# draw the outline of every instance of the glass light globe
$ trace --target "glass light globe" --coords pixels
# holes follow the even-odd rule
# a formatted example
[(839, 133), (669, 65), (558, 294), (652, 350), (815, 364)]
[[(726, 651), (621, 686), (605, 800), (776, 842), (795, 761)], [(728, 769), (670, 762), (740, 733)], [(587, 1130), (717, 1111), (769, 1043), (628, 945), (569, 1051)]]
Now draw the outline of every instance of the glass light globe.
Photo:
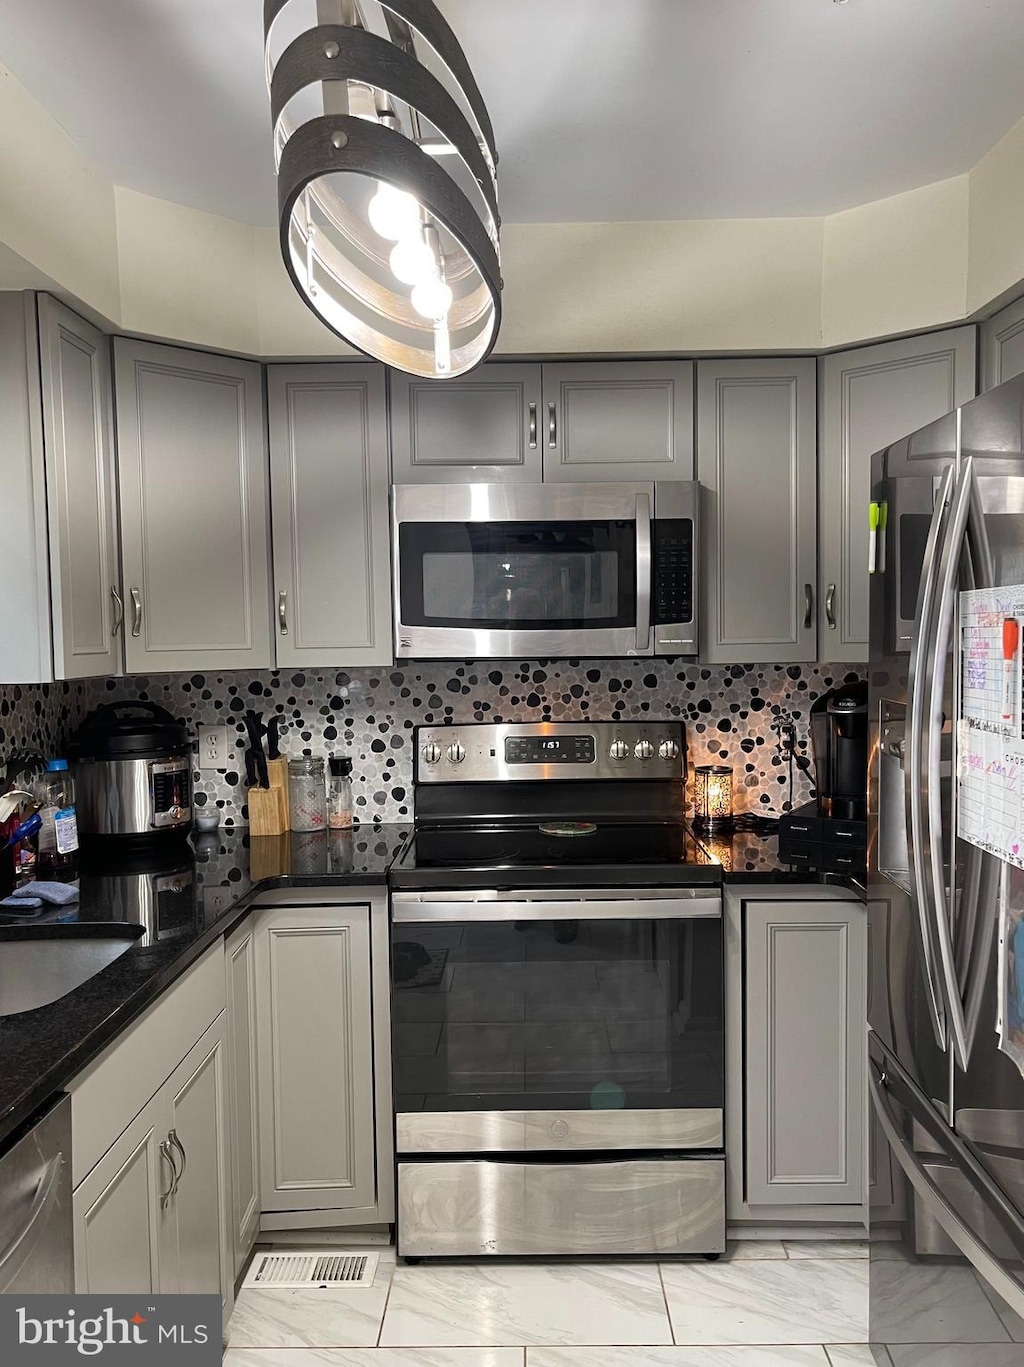
[(434, 275), (417, 283), (412, 290), (411, 303), (418, 314), (428, 320), (441, 320), (447, 315), (453, 300), (453, 293), (448, 284)]
[(436, 272), (436, 263), (433, 251), (421, 238), (404, 238), (397, 243), (390, 253), (389, 261), (392, 272), (399, 281), (408, 285), (415, 285), (427, 279)]
[(420, 206), (414, 196), (386, 182), (380, 182), (377, 190), (369, 202), (368, 215), (370, 224), (380, 236), (395, 242), (415, 232), (420, 226)]

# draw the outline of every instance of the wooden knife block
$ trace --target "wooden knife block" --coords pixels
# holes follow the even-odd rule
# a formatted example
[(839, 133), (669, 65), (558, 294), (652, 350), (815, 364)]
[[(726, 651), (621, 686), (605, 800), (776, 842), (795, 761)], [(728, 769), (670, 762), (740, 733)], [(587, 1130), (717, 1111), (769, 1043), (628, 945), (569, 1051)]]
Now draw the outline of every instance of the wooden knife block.
[(267, 774), (271, 790), (279, 792), (284, 815), (284, 828), (288, 829), (290, 825), (290, 814), (288, 776), (288, 761), (286, 757), (281, 756), (275, 759), (267, 759)]
[(249, 830), (251, 836), (276, 836), (284, 834), (288, 830), (289, 824), (286, 800), (281, 788), (272, 788), (250, 787), (247, 791), (247, 797), (249, 816)]

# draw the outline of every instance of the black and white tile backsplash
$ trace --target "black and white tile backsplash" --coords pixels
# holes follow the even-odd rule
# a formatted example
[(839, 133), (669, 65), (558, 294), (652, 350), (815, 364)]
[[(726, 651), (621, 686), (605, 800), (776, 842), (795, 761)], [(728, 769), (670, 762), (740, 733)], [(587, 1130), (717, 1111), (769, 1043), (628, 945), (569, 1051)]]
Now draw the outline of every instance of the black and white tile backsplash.
[[(678, 718), (686, 722), (690, 763), (719, 762), (734, 765), (737, 808), (779, 814), (788, 799), (789, 769), (779, 752), (773, 721), (793, 720), (800, 749), (807, 750), (809, 708), (819, 693), (861, 674), (845, 665), (704, 667), (671, 660), (584, 661), (423, 664), (341, 672), (276, 672), (167, 675), (18, 690), (0, 688), (0, 758), (8, 746), (33, 741), (52, 753), (89, 709), (114, 697), (146, 697), (164, 706), (195, 733), (199, 724), (232, 723), (236, 734), (237, 766), (223, 774), (195, 772), (197, 801), (220, 805), (224, 824), (244, 823), (243, 711), (277, 712), (285, 725), (281, 748), (285, 755), (347, 753), (353, 758), (357, 819), (389, 822), (408, 819), (412, 809), (412, 731), (418, 723), (546, 720)], [(792, 799), (798, 804), (813, 795), (809, 779), (796, 769)]]

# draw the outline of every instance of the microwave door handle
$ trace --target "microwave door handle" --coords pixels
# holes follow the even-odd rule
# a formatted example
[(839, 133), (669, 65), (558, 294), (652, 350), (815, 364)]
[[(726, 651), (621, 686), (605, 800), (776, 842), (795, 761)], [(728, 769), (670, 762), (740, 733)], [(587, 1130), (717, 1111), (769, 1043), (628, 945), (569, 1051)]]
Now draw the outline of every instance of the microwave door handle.
[(911, 893), (923, 961), (924, 979), (933, 1029), (939, 1048), (946, 1048), (946, 1027), (942, 993), (938, 980), (938, 955), (930, 911), (932, 898), (929, 883), (931, 864), (925, 856), (925, 815), (924, 790), (927, 780), (925, 743), (926, 665), (932, 634), (939, 557), (953, 477), (953, 466), (944, 471), (928, 534), (916, 611), (916, 629), (912, 643), (907, 689), (906, 774), (906, 815)]
[(651, 496), (645, 493), (637, 495), (636, 506), (636, 651), (641, 654), (650, 652), (651, 616), (652, 557), (651, 542)]
[(973, 477), (973, 460), (969, 457), (959, 470), (943, 541), (937, 586), (934, 639), (929, 653), (926, 702), (925, 791), (927, 854), (931, 864), (932, 908), (950, 1027), (957, 1063), (966, 1071), (969, 1054), (964, 1006), (954, 952), (951, 910), (946, 901), (943, 850), (943, 830), (940, 773), (944, 702), (944, 685), (957, 601), (957, 586), (964, 549)]

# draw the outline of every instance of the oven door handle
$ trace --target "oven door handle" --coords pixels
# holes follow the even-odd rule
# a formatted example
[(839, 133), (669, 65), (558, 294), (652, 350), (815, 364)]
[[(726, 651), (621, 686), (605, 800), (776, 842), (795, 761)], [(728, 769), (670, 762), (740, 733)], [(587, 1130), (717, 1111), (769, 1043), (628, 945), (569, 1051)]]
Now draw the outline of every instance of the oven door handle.
[(399, 892), (392, 895), (392, 918), (395, 924), (469, 923), (570, 920), (662, 920), (722, 919), (722, 897), (715, 895), (694, 896), (666, 889), (668, 895), (638, 896), (627, 891), (620, 897), (604, 893), (600, 897), (564, 896), (550, 891), (536, 898), (516, 893), (507, 898), (493, 892), (424, 894)]
[(652, 596), (651, 498), (648, 493), (638, 494), (636, 501), (636, 650), (639, 655), (650, 651)]

